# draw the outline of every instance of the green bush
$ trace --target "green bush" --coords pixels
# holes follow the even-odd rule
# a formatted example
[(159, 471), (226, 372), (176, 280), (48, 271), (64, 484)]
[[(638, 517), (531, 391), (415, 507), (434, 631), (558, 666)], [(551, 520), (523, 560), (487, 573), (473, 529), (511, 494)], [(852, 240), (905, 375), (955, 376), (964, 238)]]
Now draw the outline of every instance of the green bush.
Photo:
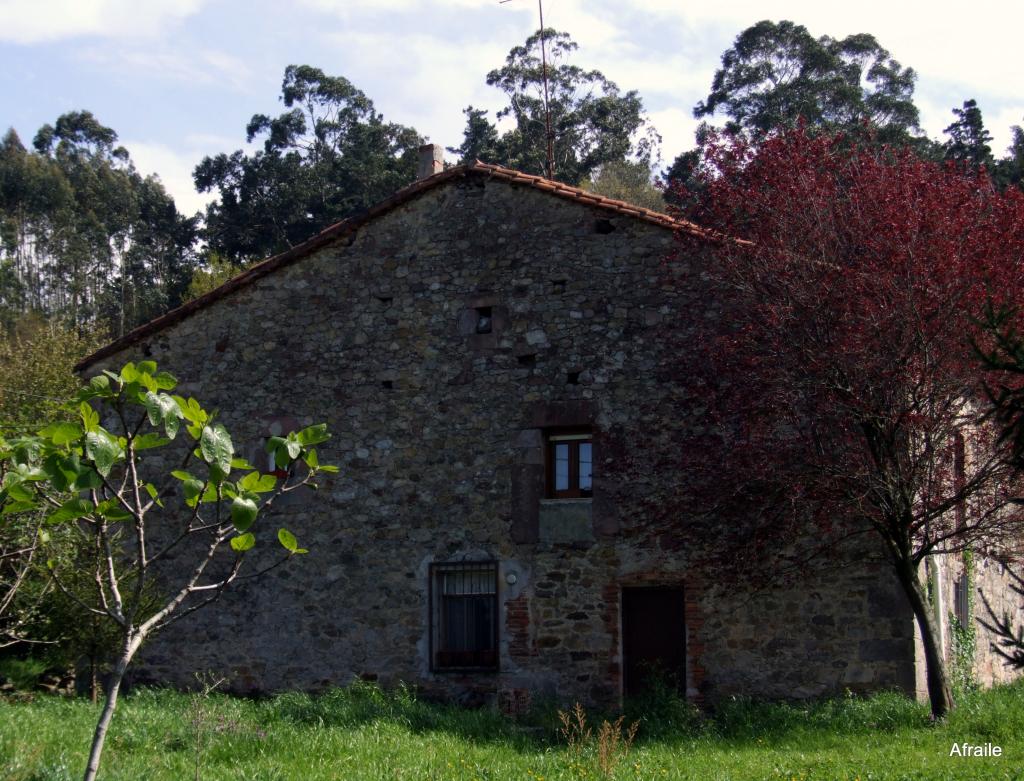
[(706, 727), (706, 721), (700, 710), (681, 695), (675, 682), (662, 675), (653, 675), (648, 681), (647, 688), (642, 694), (628, 699), (625, 704), (625, 719), (626, 723), (640, 722), (639, 736), (643, 740), (663, 740), (671, 738), (693, 737), (703, 732)]
[(0, 678), (6, 679), (19, 691), (30, 691), (34, 689), (41, 675), (48, 669), (49, 665), (45, 659), (34, 657), (19, 658), (13, 657), (0, 658)]

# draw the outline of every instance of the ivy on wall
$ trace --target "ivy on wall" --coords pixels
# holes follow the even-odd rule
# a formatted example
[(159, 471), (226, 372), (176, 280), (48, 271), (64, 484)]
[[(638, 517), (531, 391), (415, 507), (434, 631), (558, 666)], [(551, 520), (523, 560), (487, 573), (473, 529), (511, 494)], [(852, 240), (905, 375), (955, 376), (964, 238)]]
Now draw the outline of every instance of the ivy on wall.
[(973, 552), (968, 550), (963, 553), (963, 578), (967, 580), (965, 620), (962, 624), (954, 612), (949, 613), (951, 633), (951, 646), (950, 677), (955, 696), (966, 694), (978, 688), (974, 673), (974, 668), (977, 646), (977, 634), (974, 618), (975, 599), (974, 595), (975, 565)]

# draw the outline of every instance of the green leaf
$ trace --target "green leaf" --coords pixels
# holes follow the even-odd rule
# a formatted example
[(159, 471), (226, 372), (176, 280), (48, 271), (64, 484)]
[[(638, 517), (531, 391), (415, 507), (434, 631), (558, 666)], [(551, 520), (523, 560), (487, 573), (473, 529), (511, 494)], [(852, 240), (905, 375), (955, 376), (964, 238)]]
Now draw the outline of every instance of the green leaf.
[(239, 483), (239, 487), (243, 490), (258, 493), (265, 493), (274, 490), (277, 481), (274, 475), (267, 474), (262, 475), (257, 472), (251, 472), (244, 477)]
[(237, 458), (232, 458), (231, 465), (232, 469), (245, 470), (253, 470), (257, 468), (244, 458)]
[(34, 502), (35, 498), (34, 492), (22, 483), (15, 483), (6, 489), (7, 495), (18, 502)]
[(129, 362), (120, 370), (120, 379), (127, 384), (138, 382), (140, 375), (140, 373), (133, 362)]
[(34, 437), (23, 437), (12, 442), (14, 450), (14, 462), (18, 465), (26, 465), (39, 459), (43, 449), (43, 443), (41, 439)]
[(145, 483), (144, 488), (156, 505), (162, 508), (164, 506), (157, 489), (152, 483)]
[(86, 435), (86, 456), (93, 461), (97, 472), (104, 477), (108, 476), (115, 462), (122, 457), (123, 451), (114, 439), (106, 432), (101, 429)]
[(182, 487), (186, 502), (189, 507), (195, 507), (199, 500), (200, 495), (204, 489), (204, 483), (194, 478), (183, 480)]
[(57, 510), (49, 515), (45, 521), (49, 524), (54, 524), (61, 523), (76, 519), (87, 515), (91, 513), (96, 509), (92, 502), (79, 498), (75, 498), (67, 501)]
[(133, 441), (134, 450), (138, 451), (160, 447), (168, 444), (172, 441), (156, 432), (149, 432), (136, 437)]
[(135, 368), (139, 374), (153, 374), (157, 371), (157, 366), (156, 362), (149, 360), (144, 360), (136, 364)]
[(179, 420), (184, 416), (177, 402), (170, 395), (150, 391), (143, 396), (142, 402), (146, 410), (150, 423), (154, 426), (164, 425), (168, 437), (172, 439), (176, 436), (179, 426)]
[(37, 502), (27, 501), (16, 501), (4, 505), (2, 511), (0, 511), (0, 516), (5, 516), (37, 509), (38, 507)]
[(82, 436), (83, 430), (78, 424), (70, 422), (57, 422), (48, 426), (40, 432), (41, 436), (51, 440), (55, 446), (60, 446), (65, 445), (78, 439)]
[[(99, 415), (97, 411), (93, 409), (87, 401), (82, 401), (79, 408), (81, 416), (86, 432), (92, 432), (97, 430), (99, 426)], [(107, 379), (104, 377), (98, 377), (94, 379)]]
[(305, 549), (299, 549), (297, 540), (291, 532), (284, 528), (280, 528), (278, 532), (278, 539), (281, 545), (292, 554), (299, 554), (309, 552)]
[(75, 400), (80, 401), (86, 401), (90, 399), (98, 397), (107, 398), (112, 398), (115, 394), (111, 388), (111, 378), (118, 379), (116, 375), (105, 373), (111, 375), (109, 377), (104, 375), (97, 375), (90, 379), (89, 384), (81, 388), (75, 396)]
[(109, 521), (114, 522), (124, 522), (132, 519), (133, 517), (117, 500), (112, 498), (102, 502), (94, 507), (97, 512)]
[(172, 470), (171, 475), (177, 479), (183, 481), (192, 480), (196, 480), (195, 476), (188, 472), (183, 470)]
[(89, 490), (101, 487), (103, 483), (101, 476), (88, 464), (83, 464), (72, 485), (73, 490)]
[(318, 471), (330, 474), (335, 474), (339, 472), (339, 467), (332, 465), (321, 465), (317, 467)]
[(222, 424), (204, 427), (200, 440), (200, 449), (203, 460), (212, 465), (216, 466), (226, 474), (230, 473), (232, 456), (234, 451), (230, 436)]
[(316, 469), (319, 465), (319, 461), (317, 453), (315, 449), (310, 449), (304, 457), (304, 461), (310, 469)]
[(42, 468), (53, 486), (58, 491), (65, 491), (78, 474), (75, 471), (70, 474), (67, 468), (67, 460), (60, 453), (54, 452), (49, 455), (43, 460)]
[(158, 389), (163, 390), (171, 390), (175, 388), (177, 384), (176, 378), (168, 372), (160, 372), (152, 376), (157, 385)]
[(301, 430), (297, 434), (297, 440), (302, 446), (306, 447), (324, 442), (329, 439), (331, 435), (327, 431), (327, 424), (317, 424)]
[(231, 512), (231, 516), (232, 522), (238, 531), (243, 532), (247, 531), (252, 525), (256, 518), (258, 511), (258, 507), (254, 501), (244, 496), (239, 496), (232, 501)]
[(288, 439), (285, 444), (285, 449), (290, 460), (296, 459), (301, 455), (302, 449), (302, 445), (296, 440)]
[(246, 533), (230, 539), (230, 544), (233, 550), (240, 553), (250, 550), (255, 545), (255, 539), (253, 533)]
[(190, 398), (186, 399), (176, 395), (172, 397), (178, 405), (185, 419), (194, 424), (203, 425), (208, 421), (209, 415), (194, 398)]

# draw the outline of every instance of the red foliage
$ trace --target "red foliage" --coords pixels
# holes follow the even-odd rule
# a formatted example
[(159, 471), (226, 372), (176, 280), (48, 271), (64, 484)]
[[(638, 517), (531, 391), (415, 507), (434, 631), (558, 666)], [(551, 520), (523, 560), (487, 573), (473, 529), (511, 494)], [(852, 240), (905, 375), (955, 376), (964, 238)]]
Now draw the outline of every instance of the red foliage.
[(681, 444), (680, 470), (688, 475), (687, 508), (713, 523), (691, 527), (716, 538), (709, 555), (717, 564), (746, 564), (770, 551), (798, 559), (833, 548), (839, 538), (871, 529), (879, 533), (890, 556), (916, 564), (927, 555), (976, 545), (986, 549), (1015, 543), (1022, 528), (1021, 512), (1006, 501), (1021, 490), (991, 427), (983, 424), (982, 372), (971, 342), (977, 331), (974, 319), (986, 304), (1024, 302), (1024, 194), (1015, 188), (997, 193), (984, 173), (973, 176), (919, 159), (909, 150), (849, 145), (841, 137), (813, 136), (797, 128), (754, 145), (735, 137), (717, 137), (708, 144), (699, 203), (687, 217), (725, 236), (707, 257), (707, 274), (722, 292), (723, 316), (689, 360), (677, 362), (675, 377), (689, 378), (690, 392), (708, 406), (703, 428)]

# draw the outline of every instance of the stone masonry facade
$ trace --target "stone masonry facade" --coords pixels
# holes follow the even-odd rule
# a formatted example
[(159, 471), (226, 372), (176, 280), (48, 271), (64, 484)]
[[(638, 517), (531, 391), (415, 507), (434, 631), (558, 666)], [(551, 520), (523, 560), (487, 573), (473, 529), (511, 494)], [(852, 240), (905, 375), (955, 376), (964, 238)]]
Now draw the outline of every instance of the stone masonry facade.
[[(883, 565), (871, 562), (829, 569), (792, 587), (743, 595), (690, 566), (686, 551), (623, 537), (622, 526), (639, 522), (616, 457), (660, 422), (650, 418), (651, 400), (672, 402), (674, 392), (654, 372), (665, 351), (664, 330), (715, 316), (698, 257), (678, 259), (676, 284), (665, 284), (664, 259), (675, 246), (672, 226), (580, 198), (560, 197), (529, 177), (496, 176), (489, 166), (443, 172), (358, 225), (285, 265), (107, 351), (83, 370), (86, 375), (147, 356), (180, 379), (179, 391), (213, 407), (249, 458), (258, 459), (264, 438), (294, 427), (326, 421), (333, 438), (320, 448), (320, 460), (342, 469), (321, 481), (320, 490), (287, 499), (281, 524), (295, 531), (310, 554), (227, 592), (215, 608), (197, 612), (141, 652), (136, 678), (188, 685), (197, 671), (217, 670), (242, 692), (324, 688), (362, 678), (390, 685), (405, 681), (430, 694), (471, 702), (497, 701), (511, 711), (539, 695), (595, 703), (618, 703), (624, 686), (623, 594), (658, 588), (683, 597), (680, 608), (660, 620), (682, 631), (684, 691), (697, 703), (736, 694), (783, 699), (916, 686), (914, 623), (899, 586)], [(443, 597), (445, 565), (491, 561), (482, 571), (496, 605), (497, 656), (490, 670), (438, 669), (438, 600)], [(546, 496), (552, 431), (585, 432), (593, 441), (593, 495), (563, 500)], [(275, 556), (274, 521), (256, 525), (259, 556)]]

